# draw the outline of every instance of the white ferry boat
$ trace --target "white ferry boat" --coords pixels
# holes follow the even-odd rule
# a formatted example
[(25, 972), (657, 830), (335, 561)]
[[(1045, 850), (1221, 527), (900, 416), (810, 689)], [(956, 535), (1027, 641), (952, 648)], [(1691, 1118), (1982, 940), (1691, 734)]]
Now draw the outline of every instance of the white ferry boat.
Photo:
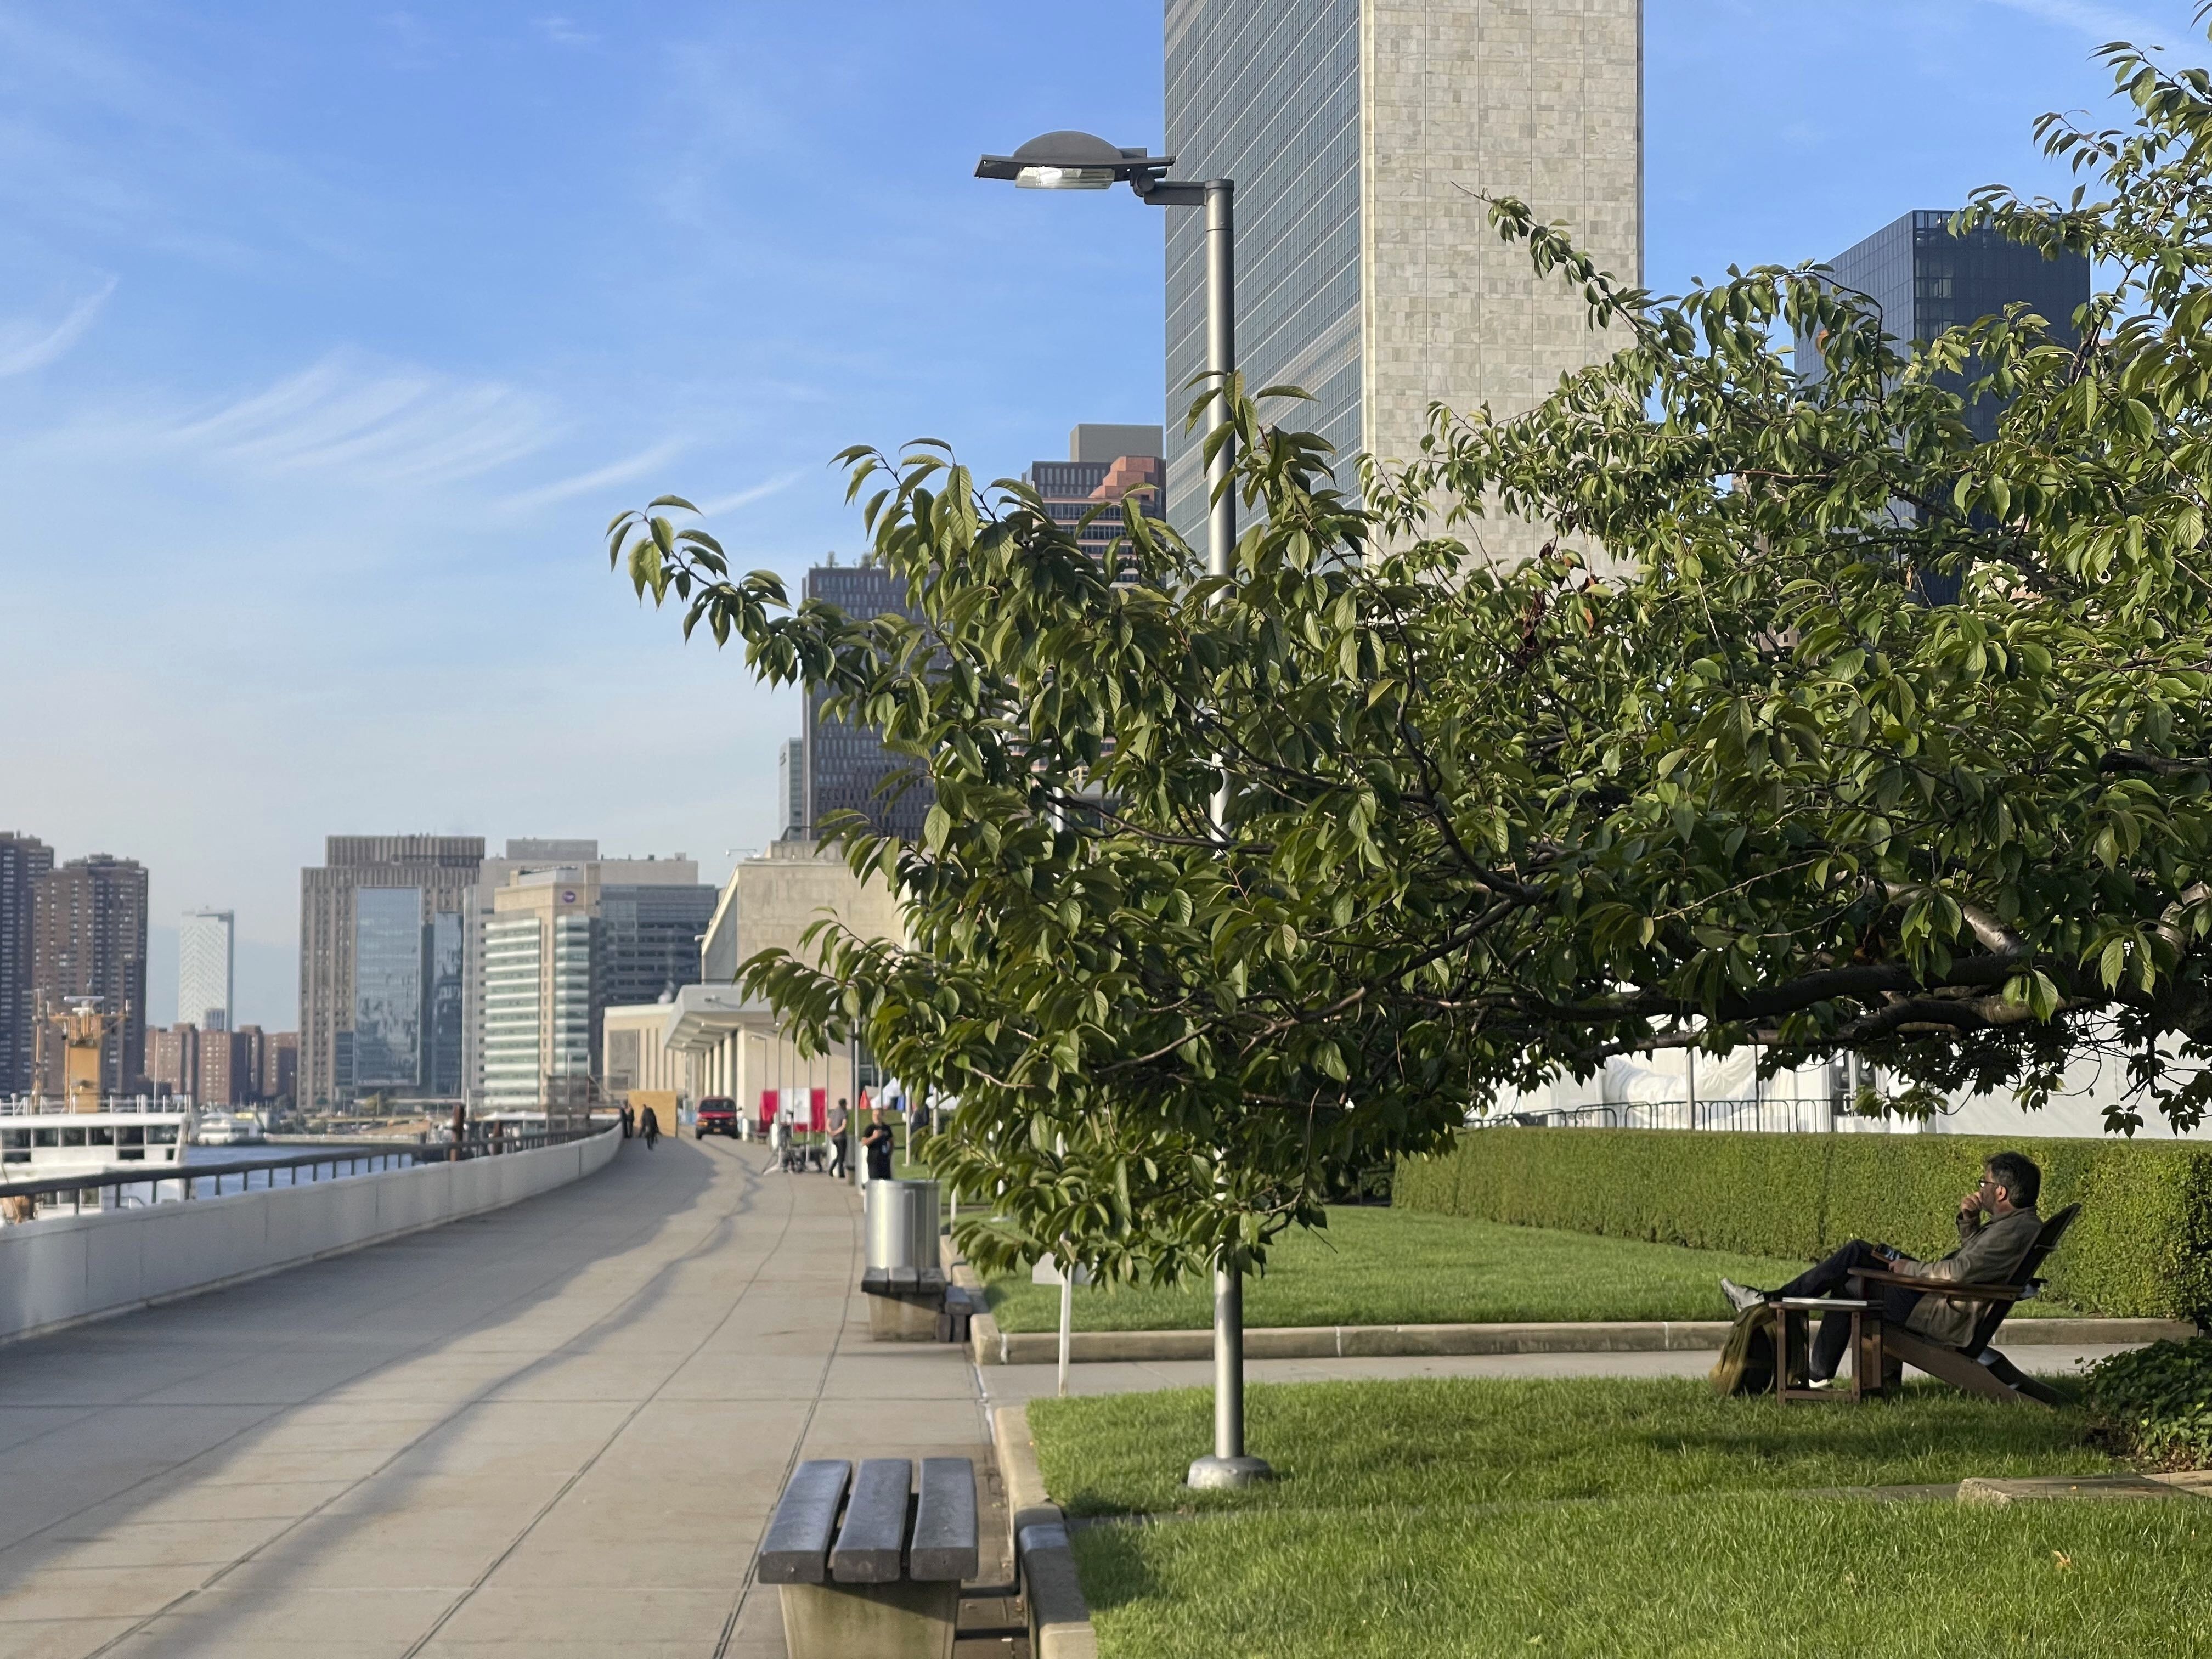
[(181, 1160), (183, 1147), (189, 1143), (191, 1113), (167, 1100), (106, 1099), (94, 1110), (71, 1109), (26, 1098), (0, 1103), (0, 1182), (107, 1175), (120, 1167), (143, 1164), (168, 1174)]
[(250, 1113), (229, 1113), (218, 1110), (199, 1116), (191, 1144), (209, 1147), (258, 1145), (266, 1141), (265, 1131), (258, 1116)]

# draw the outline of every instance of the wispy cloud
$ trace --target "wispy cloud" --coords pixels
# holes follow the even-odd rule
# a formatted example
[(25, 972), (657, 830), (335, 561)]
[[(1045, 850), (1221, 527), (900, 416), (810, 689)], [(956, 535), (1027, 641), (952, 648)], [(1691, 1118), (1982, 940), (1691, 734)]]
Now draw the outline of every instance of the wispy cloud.
[(522, 512), (566, 501), (617, 484), (628, 483), (666, 465), (690, 446), (688, 440), (672, 438), (606, 466), (548, 485), (509, 496), (499, 504), (506, 511)]
[(801, 468), (726, 495), (696, 503), (702, 515), (710, 515), (732, 511), (777, 493), (806, 476), (806, 470)]
[(601, 37), (597, 33), (583, 28), (570, 18), (558, 15), (541, 16), (532, 20), (533, 27), (549, 40), (556, 45), (566, 46), (585, 46), (597, 44)]
[(52, 363), (67, 353), (90, 328), (115, 289), (118, 280), (111, 276), (99, 290), (76, 301), (58, 322), (51, 324), (28, 319), (0, 322), (0, 378), (24, 374)]
[(168, 441), (264, 473), (319, 471), (363, 484), (436, 483), (476, 477), (544, 448), (556, 434), (556, 422), (536, 400), (496, 382), (470, 382), (426, 370), (370, 367), (349, 354), (337, 354), (248, 398), (170, 428)]
[(2100, 42), (2124, 37), (2140, 45), (2149, 45), (2162, 32), (2157, 25), (2124, 10), (2085, 0), (1988, 0), (1989, 3), (2095, 36)]

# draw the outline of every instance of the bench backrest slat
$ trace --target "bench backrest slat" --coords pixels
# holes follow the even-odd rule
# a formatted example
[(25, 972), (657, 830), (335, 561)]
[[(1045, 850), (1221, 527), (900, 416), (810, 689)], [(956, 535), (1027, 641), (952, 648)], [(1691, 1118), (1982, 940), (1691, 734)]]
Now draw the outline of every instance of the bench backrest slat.
[(851, 1464), (842, 1460), (819, 1460), (802, 1462), (792, 1477), (776, 1508), (759, 1553), (757, 1580), (764, 1583), (820, 1583), (825, 1581), (825, 1568), (839, 1509), (852, 1476)]
[(864, 1459), (860, 1464), (842, 1528), (830, 1553), (830, 1570), (835, 1579), (845, 1583), (896, 1583), (902, 1577), (913, 1470), (908, 1459)]
[[(2035, 1241), (2017, 1269), (2008, 1277), (2014, 1284), (2026, 1284), (2039, 1269), (2047, 1257), (2056, 1249), (2080, 1210), (2079, 1203), (2068, 1205), (2042, 1223)], [(1960, 1350), (1969, 1358), (1977, 1358), (1992, 1340), (2011, 1310), (2011, 1304), (1999, 1303), (1981, 1310), (1967, 1343)]]
[(909, 1555), (909, 1576), (916, 1581), (957, 1582), (974, 1577), (979, 1570), (977, 1499), (974, 1466), (968, 1458), (939, 1457), (921, 1460), (919, 1498)]

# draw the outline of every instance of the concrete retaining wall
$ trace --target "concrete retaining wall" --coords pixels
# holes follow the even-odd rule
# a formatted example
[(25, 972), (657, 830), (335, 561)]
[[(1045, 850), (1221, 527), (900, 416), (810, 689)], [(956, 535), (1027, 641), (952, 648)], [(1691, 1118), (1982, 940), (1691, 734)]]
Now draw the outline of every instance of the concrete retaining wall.
[(0, 1342), (201, 1291), (507, 1205), (549, 1191), (605, 1167), (622, 1145), (618, 1131), (610, 1129), (587, 1139), (557, 1146), (462, 1162), (426, 1164), (342, 1179), (82, 1216), (59, 1216), (0, 1229)]

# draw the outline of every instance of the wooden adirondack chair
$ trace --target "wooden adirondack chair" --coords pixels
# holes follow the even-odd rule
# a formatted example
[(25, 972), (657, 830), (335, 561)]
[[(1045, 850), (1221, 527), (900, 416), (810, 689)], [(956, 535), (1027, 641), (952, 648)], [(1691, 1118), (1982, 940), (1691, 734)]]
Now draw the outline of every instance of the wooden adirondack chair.
[(1929, 1281), (1881, 1271), (1864, 1270), (1854, 1276), (1869, 1284), (1919, 1290), (1984, 1304), (1968, 1342), (1955, 1347), (1937, 1343), (1899, 1324), (1885, 1323), (1881, 1335), (1885, 1360), (1884, 1387), (1889, 1387), (1900, 1364), (1909, 1364), (1965, 1391), (2005, 1402), (2031, 1401), (2048, 1406), (2058, 1405), (2060, 1396), (1988, 1346), (2014, 1304), (2035, 1294), (2043, 1285), (2034, 1274), (2061, 1240), (2080, 1210), (2074, 1203), (2047, 1218), (2020, 1269), (2018, 1284), (2000, 1285), (1949, 1284), (1930, 1286)]

